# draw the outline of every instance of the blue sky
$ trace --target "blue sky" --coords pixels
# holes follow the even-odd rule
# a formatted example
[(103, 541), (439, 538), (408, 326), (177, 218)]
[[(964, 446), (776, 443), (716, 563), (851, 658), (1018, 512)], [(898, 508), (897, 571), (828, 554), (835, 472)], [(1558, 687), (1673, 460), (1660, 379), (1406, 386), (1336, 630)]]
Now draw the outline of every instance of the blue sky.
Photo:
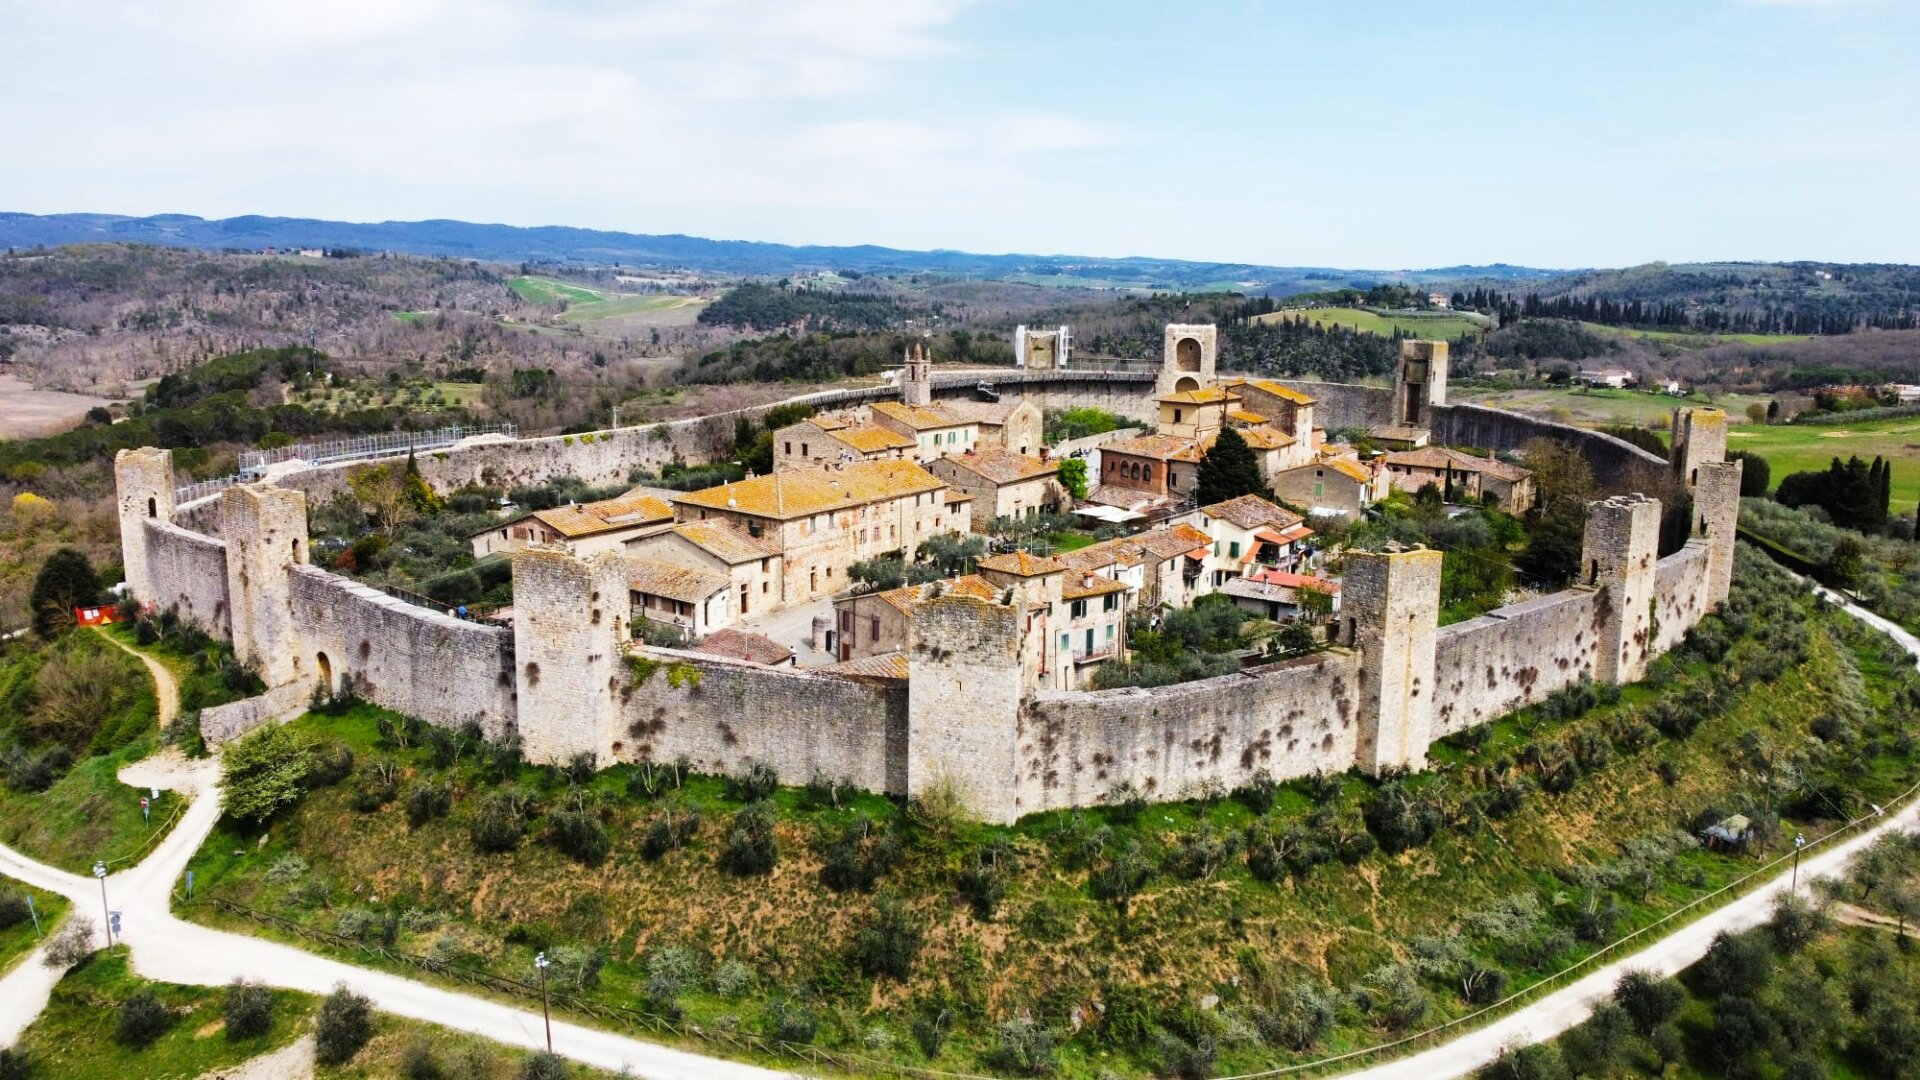
[(1713, 0), (1432, 3), (1016, 3), (1011, 0), (591, 0), (174, 0), (0, 0), (0, 131), (7, 131), (0, 210), (293, 215), (365, 220), (441, 217), (790, 242), (1168, 257), (1388, 269), (1499, 261), (1561, 267), (1728, 258), (1920, 262), (1920, 5), (1904, 0)]

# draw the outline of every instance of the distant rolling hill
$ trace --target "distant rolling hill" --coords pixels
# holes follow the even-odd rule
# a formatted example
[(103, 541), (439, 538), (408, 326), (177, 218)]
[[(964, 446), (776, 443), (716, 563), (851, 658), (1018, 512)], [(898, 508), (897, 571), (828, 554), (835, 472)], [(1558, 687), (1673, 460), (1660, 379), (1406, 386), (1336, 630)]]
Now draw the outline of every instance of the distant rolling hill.
[(1423, 284), (1472, 280), (1501, 282), (1516, 291), (1550, 279), (1562, 272), (1504, 265), (1404, 271), (1355, 270), (1327, 267), (1283, 267), (1138, 257), (1119, 258), (1018, 254), (983, 255), (954, 251), (911, 251), (875, 246), (800, 246), (671, 235), (648, 235), (557, 226), (524, 227), (445, 220), (361, 223), (251, 215), (217, 220), (174, 214), (140, 217), (87, 213), (36, 215), (0, 212), (0, 245), (13, 248), (118, 242), (206, 249), (345, 248), (494, 261), (677, 268), (721, 274), (778, 275), (830, 269), (875, 273), (940, 273), (1058, 285), (1115, 288), (1230, 291), (1280, 296), (1353, 284), (1363, 287), (1383, 281)]

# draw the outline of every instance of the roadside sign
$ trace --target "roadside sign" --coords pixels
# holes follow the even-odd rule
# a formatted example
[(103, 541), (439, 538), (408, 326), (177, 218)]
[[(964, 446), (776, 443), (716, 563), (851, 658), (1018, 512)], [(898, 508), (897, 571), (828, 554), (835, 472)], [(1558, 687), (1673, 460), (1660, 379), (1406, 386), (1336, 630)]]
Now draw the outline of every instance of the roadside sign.
[(122, 934), (122, 912), (118, 910), (110, 911), (109, 919), (112, 933), (115, 938), (119, 938)]
[(185, 873), (185, 886), (187, 898), (191, 899), (194, 891), (195, 873), (193, 869), (188, 869)]
[(140, 805), (145, 823), (150, 825), (150, 802), (149, 798), (144, 796), (140, 798)]

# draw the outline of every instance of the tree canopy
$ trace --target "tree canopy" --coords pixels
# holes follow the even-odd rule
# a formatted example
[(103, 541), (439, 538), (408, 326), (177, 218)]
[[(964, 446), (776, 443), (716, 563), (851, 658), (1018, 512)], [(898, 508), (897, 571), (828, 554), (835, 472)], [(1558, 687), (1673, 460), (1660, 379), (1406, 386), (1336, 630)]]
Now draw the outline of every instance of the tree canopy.
[(1225, 501), (1248, 494), (1267, 495), (1267, 488), (1253, 450), (1235, 429), (1223, 429), (1199, 462), (1195, 498), (1203, 506)]

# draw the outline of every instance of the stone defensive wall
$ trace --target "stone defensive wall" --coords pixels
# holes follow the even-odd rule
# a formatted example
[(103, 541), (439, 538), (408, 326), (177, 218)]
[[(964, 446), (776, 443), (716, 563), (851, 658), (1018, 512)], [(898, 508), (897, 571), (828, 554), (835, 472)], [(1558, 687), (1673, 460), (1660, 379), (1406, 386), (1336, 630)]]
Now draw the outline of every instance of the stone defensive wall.
[(1176, 799), (1215, 785), (1229, 790), (1263, 770), (1276, 778), (1345, 772), (1356, 762), (1359, 662), (1352, 651), (1335, 651), (1206, 680), (1149, 689), (1043, 692), (1029, 699), (1020, 715), (1016, 784), (1017, 814), (1099, 803), (1117, 784), (1127, 783), (1150, 799)]
[[(1517, 451), (1534, 438), (1553, 438), (1579, 447), (1592, 466), (1597, 484), (1607, 492), (1636, 490), (1655, 492), (1667, 490), (1670, 467), (1666, 461), (1619, 438), (1600, 432), (1477, 405), (1455, 403), (1432, 405), (1432, 442), (1502, 451)], [(1283, 380), (1316, 398), (1315, 422), (1326, 428), (1371, 428), (1392, 423), (1392, 391), (1384, 386)]]
[(441, 726), (457, 727), (469, 720), (477, 720), (490, 737), (497, 737), (514, 727), (515, 703), (513, 634), (509, 629), (461, 620), (398, 600), (378, 590), (309, 565), (291, 567), (290, 594), (293, 618), (318, 678), (335, 688), (350, 683), (357, 694), (382, 706)]
[(617, 729), (611, 751), (615, 760), (671, 762), (685, 758), (697, 771), (721, 775), (736, 775), (755, 763), (772, 764), (785, 783), (800, 784), (820, 775), (866, 790), (899, 794), (907, 790), (907, 686), (898, 680), (858, 679), (791, 668), (770, 668), (743, 661), (669, 649), (644, 648), (635, 653), (661, 665), (641, 683), (632, 675), (619, 697)]
[[(1004, 823), (1043, 809), (1096, 804), (1122, 783), (1162, 801), (1242, 783), (1262, 770), (1277, 781), (1318, 772), (1423, 768), (1431, 741), (1485, 722), (1583, 680), (1633, 682), (1727, 594), (1732, 566), (1740, 466), (1724, 462), (1724, 415), (1704, 409), (1682, 415), (1671, 467), (1613, 438), (1469, 406), (1434, 406), (1436, 439), (1507, 449), (1544, 434), (1582, 446), (1603, 478), (1638, 488), (1591, 503), (1578, 583), (1571, 589), (1438, 628), (1441, 552), (1348, 553), (1342, 616), (1327, 652), (1218, 678), (1147, 690), (1045, 692), (1023, 698), (1019, 627), (1027, 608), (1018, 588), (992, 599), (949, 593), (914, 608), (904, 680), (763, 667), (701, 653), (632, 647), (624, 566), (615, 554), (584, 560), (544, 550), (515, 558), (515, 622), (510, 630), (456, 620), (306, 564), (306, 509), (343, 481), (341, 466), (275, 476), (175, 508), (171, 453), (153, 448), (121, 452), (116, 462), (123, 553), (133, 596), (196, 620), (262, 673), (270, 693), (202, 716), (204, 732), (217, 743), (300, 704), (317, 687), (351, 686), (370, 701), (448, 727), (476, 719), (490, 735), (518, 732), (532, 761), (687, 761), (702, 772), (729, 773), (765, 763), (791, 784), (822, 775), (873, 791), (909, 796), (950, 785), (982, 819)], [(567, 438), (480, 442), (421, 457), (422, 474), (442, 489), (470, 482), (535, 483), (564, 473), (611, 483), (676, 444), (638, 428)], [(979, 381), (1028, 392), (1049, 406), (1091, 404), (1130, 416), (1145, 411), (1151, 386), (1142, 374), (974, 373), (941, 381), (942, 394), (971, 394)], [(1310, 383), (1328, 427), (1368, 424), (1387, 405), (1384, 389)], [(1691, 540), (1659, 559), (1660, 503), (1647, 490), (1691, 495)], [(826, 407), (891, 397), (891, 387), (814, 396)], [(672, 427), (697, 432), (712, 417)]]
[(226, 545), (221, 541), (169, 522), (148, 520), (134, 525), (146, 535), (147, 564), (152, 583), (149, 591), (139, 598), (150, 599), (161, 608), (175, 608), (182, 617), (199, 624), (211, 635), (224, 639), (230, 636), (227, 584)]

